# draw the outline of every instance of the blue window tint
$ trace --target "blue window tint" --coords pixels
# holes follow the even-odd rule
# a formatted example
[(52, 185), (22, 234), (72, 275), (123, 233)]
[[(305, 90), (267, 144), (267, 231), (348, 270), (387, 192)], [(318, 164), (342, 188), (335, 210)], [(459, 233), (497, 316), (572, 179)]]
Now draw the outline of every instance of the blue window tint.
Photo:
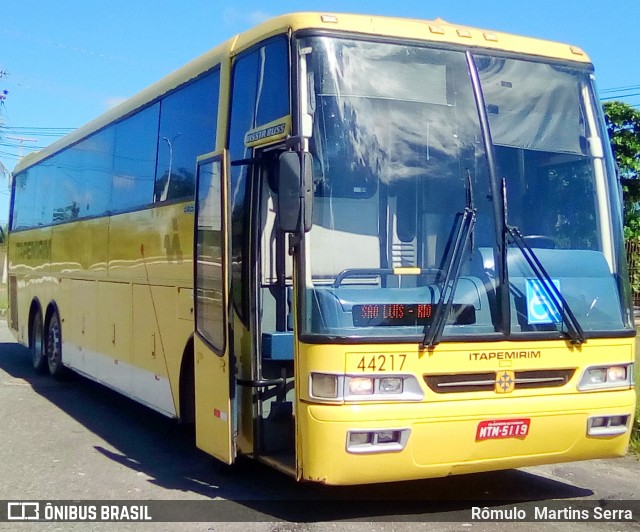
[(75, 156), (82, 170), (81, 179), (82, 185), (79, 193), (72, 199), (80, 206), (79, 217), (89, 217), (107, 215), (110, 207), (111, 183), (113, 170), (114, 136), (114, 128), (108, 128), (85, 140), (75, 147)]
[[(231, 160), (236, 160), (246, 158), (250, 150), (245, 148), (244, 139), (246, 133), (254, 128), (255, 105), (257, 85), (257, 74), (259, 63), (259, 49), (239, 59), (234, 68), (232, 93), (229, 147)], [(232, 168), (232, 175), (246, 172), (246, 166)]]
[(266, 124), (289, 114), (289, 61), (287, 40), (278, 38), (240, 58), (234, 67), (232, 97), (229, 148), (232, 161), (249, 157), (250, 150), (244, 146), (245, 134), (256, 127)]
[(52, 193), (55, 189), (56, 185), (56, 175), (54, 159), (48, 159), (30, 171), (35, 173), (36, 191), (34, 200), (33, 225), (38, 227), (50, 225), (52, 221), (53, 201)]
[(61, 153), (54, 158), (56, 170), (56, 185), (53, 195), (53, 222), (58, 223), (88, 217), (108, 215), (114, 155), (114, 127), (112, 126), (80, 142)]
[(260, 49), (260, 67), (258, 71), (258, 90), (256, 96), (256, 126), (266, 124), (289, 114), (289, 58), (287, 41), (279, 38)]
[(15, 196), (11, 229), (14, 230), (45, 226), (51, 224), (52, 214), (52, 193), (55, 188), (55, 167), (52, 159), (48, 159), (39, 165), (28, 169), (15, 176)]
[(55, 156), (54, 160), (56, 168), (56, 186), (53, 193), (53, 222), (58, 223), (78, 219), (80, 215), (80, 209), (79, 205), (75, 199), (78, 193), (78, 189), (81, 185), (81, 167), (75, 151), (74, 147)]
[(11, 229), (13, 230), (24, 229), (33, 225), (33, 220), (32, 218), (34, 209), (36, 184), (35, 173), (32, 168), (14, 175), (14, 200), (12, 224)]
[(126, 119), (115, 126), (115, 151), (110, 205), (113, 212), (131, 210), (151, 203), (153, 199), (153, 194), (158, 132), (159, 111), (160, 105), (156, 104)]
[[(235, 64), (233, 73), (229, 143), (231, 161), (250, 158), (252, 149), (245, 147), (245, 136), (248, 131), (289, 114), (288, 46), (286, 38), (272, 40), (238, 59)], [(232, 214), (231, 261), (232, 295), (236, 309), (242, 318), (248, 316), (248, 298), (250, 267), (248, 256), (248, 226), (249, 209), (246, 201), (249, 165), (231, 166), (231, 202)]]
[(187, 86), (180, 89), (163, 100), (161, 106), (159, 142), (154, 201), (162, 201), (183, 198), (190, 198), (194, 196), (196, 160), (198, 156), (213, 151), (215, 147), (220, 74), (216, 71)]
[[(247, 281), (249, 261), (245, 260), (248, 231), (245, 229), (248, 223), (249, 209), (246, 202), (248, 166), (231, 166), (230, 176), (231, 226), (232, 230), (231, 241), (231, 272), (232, 296), (236, 309), (240, 316), (244, 318), (248, 315), (248, 291), (249, 285)], [(256, 90), (257, 86), (257, 74), (259, 62), (259, 49), (242, 57), (236, 62), (233, 73), (233, 82), (231, 98), (231, 109), (229, 143), (230, 157), (232, 161), (248, 158), (251, 150), (245, 147), (244, 139), (246, 132), (254, 128)]]

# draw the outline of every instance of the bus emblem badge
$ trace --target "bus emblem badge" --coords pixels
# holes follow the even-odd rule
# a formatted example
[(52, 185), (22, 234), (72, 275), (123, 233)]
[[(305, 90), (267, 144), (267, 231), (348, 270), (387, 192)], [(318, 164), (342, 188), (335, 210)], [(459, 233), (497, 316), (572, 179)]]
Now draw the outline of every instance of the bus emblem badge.
[(501, 371), (496, 375), (495, 388), (496, 393), (504, 394), (505, 393), (509, 393), (513, 391), (515, 387), (515, 375), (513, 371)]

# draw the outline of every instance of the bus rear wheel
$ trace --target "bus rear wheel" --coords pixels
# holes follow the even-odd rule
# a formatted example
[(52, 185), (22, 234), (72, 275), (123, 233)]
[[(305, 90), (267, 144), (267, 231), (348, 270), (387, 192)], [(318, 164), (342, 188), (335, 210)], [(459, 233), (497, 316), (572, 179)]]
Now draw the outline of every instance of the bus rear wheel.
[(29, 346), (31, 354), (32, 364), (35, 371), (39, 373), (44, 373), (47, 369), (47, 358), (45, 354), (44, 327), (41, 309), (37, 309), (32, 319), (29, 340)]
[(57, 312), (53, 312), (49, 321), (47, 330), (46, 349), (46, 357), (50, 374), (55, 377), (60, 377), (63, 375), (64, 369), (62, 362), (62, 345), (60, 321)]

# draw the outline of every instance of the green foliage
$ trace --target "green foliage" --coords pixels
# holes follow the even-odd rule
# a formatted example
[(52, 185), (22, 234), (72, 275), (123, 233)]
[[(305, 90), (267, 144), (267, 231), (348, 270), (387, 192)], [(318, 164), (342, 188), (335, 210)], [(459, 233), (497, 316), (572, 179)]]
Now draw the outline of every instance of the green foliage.
[(625, 239), (640, 239), (640, 111), (626, 103), (617, 101), (611, 101), (604, 104), (604, 110), (607, 130), (619, 170), (624, 193)]
[(640, 240), (640, 207), (637, 202), (630, 202), (625, 198), (624, 225), (624, 236), (625, 240)]
[(603, 104), (607, 129), (619, 168), (621, 177), (625, 179), (638, 179), (640, 175), (640, 111), (628, 104), (617, 101), (611, 101)]
[[(613, 101), (604, 104), (604, 109), (607, 128), (618, 166), (623, 186), (625, 206), (625, 239), (630, 240), (640, 240), (640, 111), (625, 103)], [(640, 292), (640, 256), (634, 253), (629, 255), (632, 290), (636, 293)], [(630, 445), (632, 452), (640, 455), (640, 402), (638, 402)], [(636, 391), (640, 398), (640, 336), (636, 344)]]

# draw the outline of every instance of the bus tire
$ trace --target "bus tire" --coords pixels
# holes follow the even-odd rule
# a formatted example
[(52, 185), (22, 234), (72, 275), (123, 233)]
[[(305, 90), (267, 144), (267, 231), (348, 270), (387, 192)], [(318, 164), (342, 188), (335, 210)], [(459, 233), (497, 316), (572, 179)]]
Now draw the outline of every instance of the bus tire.
[(44, 326), (43, 321), (42, 312), (39, 306), (38, 306), (32, 318), (29, 333), (29, 347), (31, 354), (31, 358), (33, 367), (36, 372), (41, 374), (47, 371), (48, 367), (45, 351)]
[(62, 363), (62, 342), (60, 320), (57, 311), (53, 311), (48, 322), (46, 342), (46, 356), (48, 364), (49, 372), (54, 377), (59, 378), (63, 376), (64, 371), (64, 367)]

